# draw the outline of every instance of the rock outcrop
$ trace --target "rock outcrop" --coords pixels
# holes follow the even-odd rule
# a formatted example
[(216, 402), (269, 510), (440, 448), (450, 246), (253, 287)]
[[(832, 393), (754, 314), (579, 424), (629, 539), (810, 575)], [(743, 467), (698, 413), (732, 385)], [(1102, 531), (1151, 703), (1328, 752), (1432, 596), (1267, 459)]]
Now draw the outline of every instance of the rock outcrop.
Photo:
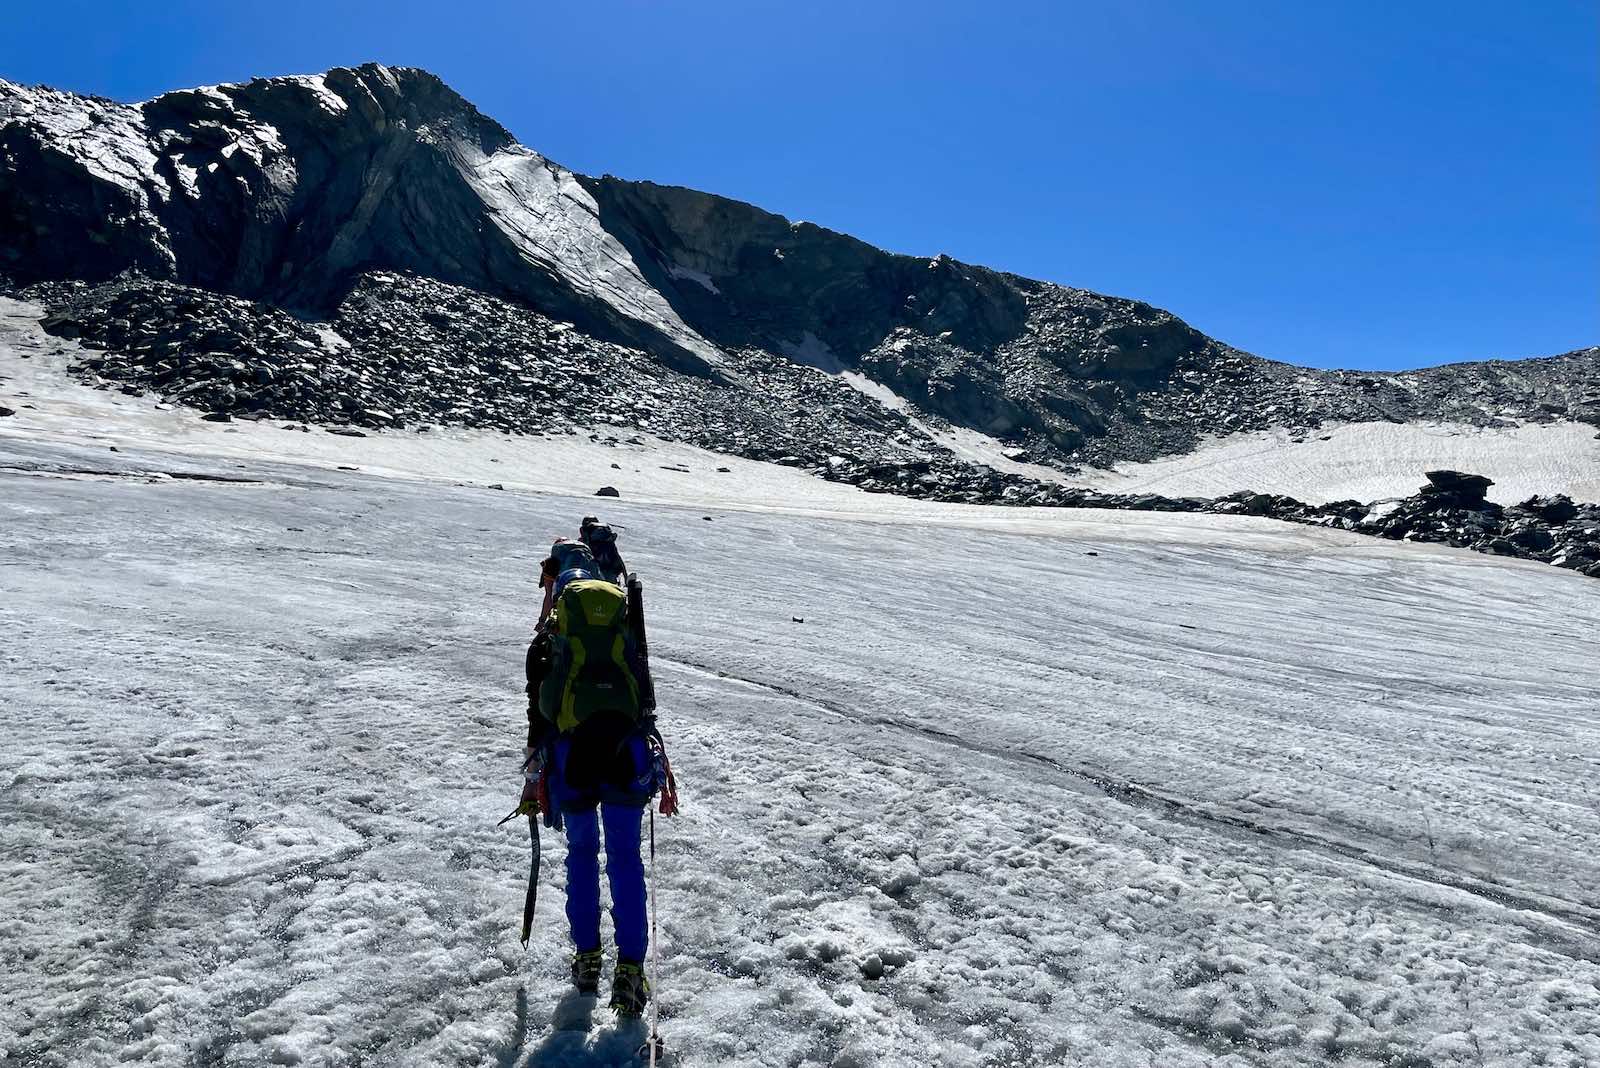
[(126, 269), (298, 309), (325, 310), (337, 305), (354, 273), (377, 266), (407, 270), (515, 299), (577, 322), (601, 336), (643, 344), (687, 370), (710, 373), (721, 363), (719, 353), (679, 317), (598, 217), (598, 206), (579, 177), (515, 142), (511, 135), (427, 72), (369, 65), (311, 76), (278, 78), (174, 92), (136, 106), (0, 81), (0, 267), (19, 281), (67, 278), (104, 280)]

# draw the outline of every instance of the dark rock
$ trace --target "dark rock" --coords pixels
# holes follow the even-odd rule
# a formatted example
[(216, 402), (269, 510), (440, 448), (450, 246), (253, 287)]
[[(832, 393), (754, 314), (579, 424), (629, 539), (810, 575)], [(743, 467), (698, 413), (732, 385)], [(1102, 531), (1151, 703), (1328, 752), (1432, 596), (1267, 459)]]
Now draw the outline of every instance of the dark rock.
[(16, 413), (14, 409), (0, 405), (0, 418), (15, 416)]
[(1524, 501), (1516, 507), (1534, 514), (1547, 523), (1563, 524), (1578, 516), (1578, 509), (1570, 498), (1562, 493), (1546, 497), (1534, 496)]
[(1433, 491), (1462, 493), (1469, 492), (1484, 492), (1495, 483), (1487, 477), (1448, 469), (1437, 469), (1423, 472), (1428, 484), (1421, 491), (1425, 493)]
[(620, 497), (620, 493), (615, 487), (609, 486), (604, 486), (596, 491), (595, 496)]
[(356, 428), (345, 426), (333, 426), (325, 428), (329, 434), (348, 437), (367, 437), (366, 433)]
[(1420, 491), (1426, 496), (1439, 496), (1448, 495), (1464, 501), (1483, 501), (1488, 488), (1494, 484), (1492, 480), (1484, 476), (1444, 469), (1423, 472), (1428, 482)]
[(209, 412), (201, 416), (202, 420), (213, 422), (233, 422), (233, 417), (228, 411), (216, 411)]
[(47, 332), (56, 336), (71, 339), (75, 339), (80, 336), (78, 326), (67, 317), (55, 315), (47, 315), (41, 321), (41, 327)]
[(1507, 534), (1507, 538), (1519, 546), (1536, 554), (1545, 552), (1555, 546), (1555, 540), (1550, 531), (1535, 523), (1529, 522), (1517, 525)]
[(1250, 490), (1245, 490), (1217, 498), (1215, 504), (1216, 510), (1248, 515), (1263, 516), (1272, 515), (1281, 507), (1280, 503), (1282, 499), (1269, 494), (1260, 493)]

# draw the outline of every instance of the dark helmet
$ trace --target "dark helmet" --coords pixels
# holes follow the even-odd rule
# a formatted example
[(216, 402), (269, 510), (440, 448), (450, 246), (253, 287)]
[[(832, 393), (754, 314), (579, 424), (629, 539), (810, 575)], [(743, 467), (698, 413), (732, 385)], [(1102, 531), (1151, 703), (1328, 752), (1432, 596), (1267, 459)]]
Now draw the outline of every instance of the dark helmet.
[(583, 518), (580, 525), (580, 540), (592, 547), (615, 542), (615, 534), (608, 525), (601, 523), (597, 517), (589, 516)]

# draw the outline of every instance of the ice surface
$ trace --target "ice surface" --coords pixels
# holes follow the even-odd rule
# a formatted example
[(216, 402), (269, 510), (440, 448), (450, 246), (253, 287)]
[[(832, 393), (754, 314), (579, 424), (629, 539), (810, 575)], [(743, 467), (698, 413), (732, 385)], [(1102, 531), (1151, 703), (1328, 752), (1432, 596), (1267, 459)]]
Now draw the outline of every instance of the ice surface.
[(1600, 606), (1591, 580), (1547, 566), (1239, 517), (946, 507), (866, 494), (778, 469), (662, 447), (608, 447), (603, 440), (383, 434), (356, 440), (252, 424), (221, 425), (63, 378), (71, 346), (39, 336), (16, 303), (0, 309), (0, 458), (0, 1049), (21, 1064), (627, 1064), (640, 1035), (566, 995), (561, 844), (547, 837), (544, 895), (528, 952), (517, 946), (527, 838), (493, 823), (514, 803), (522, 726), (521, 662), (541, 550), (595, 507), (596, 475), (624, 489), (602, 509), (649, 585), (653, 652), (685, 813), (658, 826), (663, 1032), (685, 1065), (1475, 1066), (1600, 1064)]

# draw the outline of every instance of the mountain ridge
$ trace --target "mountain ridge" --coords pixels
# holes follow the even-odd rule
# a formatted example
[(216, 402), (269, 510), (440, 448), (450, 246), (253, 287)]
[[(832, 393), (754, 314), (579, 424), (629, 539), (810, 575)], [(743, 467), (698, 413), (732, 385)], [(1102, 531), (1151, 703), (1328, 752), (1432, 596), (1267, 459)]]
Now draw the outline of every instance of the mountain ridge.
[[(629, 272), (613, 241), (585, 216), (568, 172), (514, 141), (507, 131), (425, 70), (370, 66), (166, 93), (138, 105), (82, 105), (83, 98), (0, 83), (0, 219), (9, 223), (0, 256), (24, 281), (75, 276), (103, 280), (124, 268), (291, 307), (327, 310), (355, 275), (372, 267), (411, 270), (516, 298), (587, 322), (593, 330), (647, 345), (702, 374), (716, 370), (716, 354)], [(508, 193), (531, 212), (557, 215), (566, 229), (546, 236), (560, 246), (550, 252), (499, 210)], [(95, 174), (96, 151), (110, 141), (127, 166)], [(59, 175), (69, 180), (50, 194), (40, 187)], [(112, 225), (87, 231), (98, 210)], [(40, 178), (30, 187), (26, 168), (31, 162)]]
[(1149, 303), (1042, 281), (940, 255), (926, 258), (885, 251), (847, 234), (689, 187), (578, 174), (540, 155), (428, 71), (370, 65), (166, 93), (134, 105), (0, 82), (0, 269), (17, 282), (108, 281), (125, 270), (329, 318), (373, 270), (413, 274), (505, 299), (574, 326), (586, 338), (638, 348), (673, 370), (739, 387), (740, 368), (769, 358), (861, 377), (930, 416), (1002, 441), (1029, 460), (1064, 470), (1187, 452), (1205, 435), (1278, 428), (1304, 432), (1330, 421), (1444, 419), (1482, 426), (1511, 421), (1575, 420), (1600, 425), (1600, 348), (1531, 361), (1477, 361), (1404, 372), (1319, 371), (1242, 352)]

